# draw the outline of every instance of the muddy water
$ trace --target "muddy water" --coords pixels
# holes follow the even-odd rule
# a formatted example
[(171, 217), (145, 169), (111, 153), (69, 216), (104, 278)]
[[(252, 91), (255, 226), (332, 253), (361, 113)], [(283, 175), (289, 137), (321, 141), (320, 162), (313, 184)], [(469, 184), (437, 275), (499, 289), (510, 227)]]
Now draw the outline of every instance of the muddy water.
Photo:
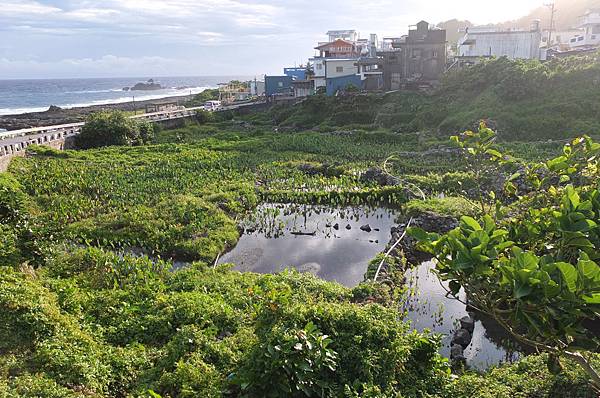
[[(219, 259), (219, 263), (234, 263), (237, 270), (264, 273), (275, 273), (290, 267), (303, 272), (310, 272), (326, 280), (338, 282), (349, 287), (357, 286), (364, 278), (368, 262), (384, 249), (390, 238), (390, 230), (393, 225), (396, 214), (393, 210), (381, 208), (371, 209), (364, 207), (349, 207), (335, 208), (311, 205), (271, 204), (263, 204), (242, 225), (245, 231), (234, 249)], [(370, 233), (359, 229), (367, 224), (371, 229)]]

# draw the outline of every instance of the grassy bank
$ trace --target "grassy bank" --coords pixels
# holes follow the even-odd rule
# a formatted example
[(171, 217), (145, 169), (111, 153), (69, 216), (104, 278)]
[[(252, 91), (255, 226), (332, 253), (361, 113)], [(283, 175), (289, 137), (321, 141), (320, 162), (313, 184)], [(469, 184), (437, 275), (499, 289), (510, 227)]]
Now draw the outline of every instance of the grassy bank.
[[(391, 93), (386, 95), (364, 95), (342, 98), (312, 97), (296, 108), (276, 106), (266, 118), (282, 126), (300, 129), (363, 128), (373, 129), (384, 128), (406, 133), (422, 132), (442, 136), (474, 128), (480, 119), (487, 119), (492, 127), (499, 131), (500, 139), (508, 141), (535, 141), (549, 139), (562, 139), (584, 134), (600, 135), (600, 123), (596, 117), (600, 112), (600, 55), (594, 55), (554, 60), (543, 64), (537, 61), (512, 61), (504, 58), (487, 61), (476, 66), (447, 74), (438, 89), (429, 94), (404, 92)], [(256, 120), (265, 120), (265, 115), (259, 115)]]

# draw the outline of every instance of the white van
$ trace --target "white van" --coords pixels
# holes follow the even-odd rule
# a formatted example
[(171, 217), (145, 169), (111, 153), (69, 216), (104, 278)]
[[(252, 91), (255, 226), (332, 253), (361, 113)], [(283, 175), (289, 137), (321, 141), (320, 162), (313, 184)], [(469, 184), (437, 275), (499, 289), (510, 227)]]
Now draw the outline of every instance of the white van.
[(220, 101), (212, 100), (214, 101), (207, 101), (204, 105), (204, 109), (208, 111), (215, 111), (220, 109), (222, 105)]

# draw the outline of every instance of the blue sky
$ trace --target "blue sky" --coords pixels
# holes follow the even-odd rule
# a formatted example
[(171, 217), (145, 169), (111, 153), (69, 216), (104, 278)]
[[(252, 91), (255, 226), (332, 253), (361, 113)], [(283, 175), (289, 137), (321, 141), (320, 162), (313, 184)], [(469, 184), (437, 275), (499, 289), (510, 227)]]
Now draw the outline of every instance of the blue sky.
[(312, 55), (315, 42), (324, 40), (324, 33), (330, 29), (357, 29), (366, 37), (370, 33), (388, 36), (396, 36), (406, 33), (409, 25), (424, 19), (433, 23), (453, 18), (468, 19), (478, 23), (498, 22), (518, 18), (544, 2), (539, 0), (508, 0), (498, 1), (476, 0), (378, 0), (362, 1), (350, 0), (294, 1), (284, 0), (61, 0), (47, 1), (25, 0), (0, 0), (0, 78), (35, 78), (192, 75), (255, 75), (278, 72), (283, 67), (305, 62)]

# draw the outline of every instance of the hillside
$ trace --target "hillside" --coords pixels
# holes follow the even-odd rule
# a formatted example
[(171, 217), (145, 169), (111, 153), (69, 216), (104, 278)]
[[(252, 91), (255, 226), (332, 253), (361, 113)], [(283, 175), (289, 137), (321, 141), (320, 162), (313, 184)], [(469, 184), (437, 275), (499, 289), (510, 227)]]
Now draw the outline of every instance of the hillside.
[(600, 112), (600, 53), (592, 56), (557, 60), (543, 64), (537, 61), (511, 61), (503, 57), (446, 75), (439, 89), (430, 94), (411, 92), (390, 93), (384, 96), (370, 95), (340, 98), (312, 97), (299, 106), (274, 108), (270, 115), (277, 125), (298, 129), (320, 128), (324, 130), (347, 127), (372, 129), (387, 128), (406, 133), (423, 132), (445, 135), (472, 128), (477, 125), (480, 119), (486, 119), (499, 131), (500, 139), (528, 141), (569, 138), (579, 134), (600, 135), (600, 122), (597, 117)]

